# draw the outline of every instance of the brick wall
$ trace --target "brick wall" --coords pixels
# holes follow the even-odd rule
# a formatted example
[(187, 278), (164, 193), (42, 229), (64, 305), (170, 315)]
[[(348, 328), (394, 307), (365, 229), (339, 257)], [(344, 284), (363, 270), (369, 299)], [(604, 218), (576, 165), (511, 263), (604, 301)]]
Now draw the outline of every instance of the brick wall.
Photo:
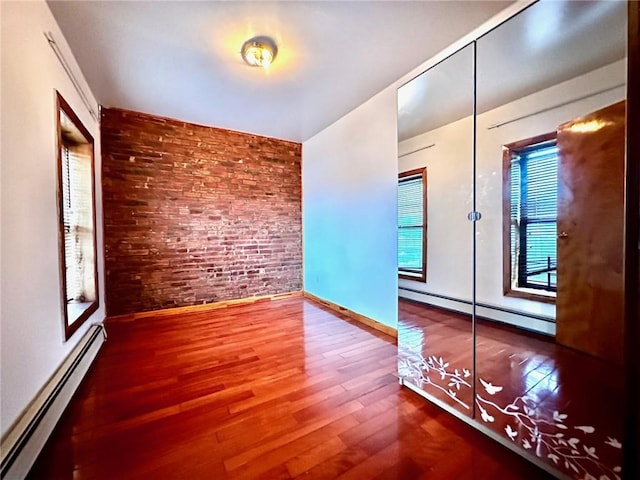
[(301, 144), (193, 124), (119, 109), (102, 109), (102, 169), (104, 216), (107, 314), (113, 315), (302, 290), (301, 207)]

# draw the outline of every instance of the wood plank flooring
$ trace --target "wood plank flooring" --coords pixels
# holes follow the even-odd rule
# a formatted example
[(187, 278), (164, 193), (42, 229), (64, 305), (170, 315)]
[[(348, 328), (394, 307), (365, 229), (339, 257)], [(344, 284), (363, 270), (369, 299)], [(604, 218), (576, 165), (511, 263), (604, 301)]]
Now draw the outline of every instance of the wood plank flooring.
[(529, 479), (548, 478), (544, 472), (398, 384), (395, 340), (372, 329), (351, 322), (309, 299), (298, 297), (210, 311), (129, 321), (107, 322), (108, 340), (30, 473), (30, 479), (220, 479), (228, 478), (299, 479)]

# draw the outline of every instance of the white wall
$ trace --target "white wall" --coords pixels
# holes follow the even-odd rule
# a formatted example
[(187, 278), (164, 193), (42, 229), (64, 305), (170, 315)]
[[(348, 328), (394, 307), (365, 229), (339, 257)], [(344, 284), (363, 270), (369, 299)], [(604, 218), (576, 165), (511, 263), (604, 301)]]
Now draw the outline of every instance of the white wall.
[(303, 166), (302, 171), (303, 199), (304, 289), (308, 292), (395, 328), (397, 323), (397, 256), (396, 219), (397, 215), (396, 114), (396, 94), (394, 89), (386, 89), (338, 121), (303, 144)]
[(395, 328), (397, 324), (397, 153), (397, 89), (403, 84), (439, 62), (529, 4), (532, 0), (521, 0), (514, 3), (473, 31), (414, 69), (384, 89), (378, 94), (307, 141), (303, 143), (303, 240), (304, 290)]
[[(0, 327), (1, 345), (0, 386), (1, 429), (3, 436), (91, 325), (104, 319), (104, 280), (100, 175), (100, 142), (99, 125), (90, 115), (43, 35), (46, 30), (52, 32), (97, 112), (97, 106), (49, 9), (45, 2), (4, 2), (0, 3), (1, 15), (1, 235), (1, 294)], [(101, 304), (99, 310), (65, 343), (64, 336), (59, 275), (56, 156), (55, 89), (60, 92), (95, 139), (99, 285)]]
[[(625, 82), (627, 61), (621, 60), (610, 65), (507, 104), (477, 116), (477, 208), (482, 214), (482, 219), (477, 225), (477, 302), (555, 318), (555, 305), (503, 296), (502, 270), (502, 145), (554, 131), (560, 124), (621, 100), (625, 97), (625, 86), (602, 93), (591, 95)], [(402, 279), (399, 286), (469, 300), (471, 295), (469, 263), (471, 243), (471, 227), (465, 216), (470, 211), (471, 177), (469, 152), (471, 118), (467, 118), (407, 140), (399, 146), (399, 154), (435, 143), (434, 147), (399, 158), (399, 172), (427, 165), (428, 173), (428, 263), (426, 284)], [(487, 129), (492, 125), (549, 109), (497, 128)], [(567, 100), (580, 99), (564, 105)], [(477, 95), (483, 95), (480, 87)]]
[[(427, 170), (427, 272), (426, 283), (401, 279), (399, 285), (421, 291), (426, 291), (459, 299), (470, 301), (472, 292), (472, 230), (467, 215), (472, 209), (473, 123), (471, 116), (402, 142), (398, 148), (398, 171), (402, 172), (426, 166)], [(406, 153), (430, 145), (434, 146), (407, 155)]]

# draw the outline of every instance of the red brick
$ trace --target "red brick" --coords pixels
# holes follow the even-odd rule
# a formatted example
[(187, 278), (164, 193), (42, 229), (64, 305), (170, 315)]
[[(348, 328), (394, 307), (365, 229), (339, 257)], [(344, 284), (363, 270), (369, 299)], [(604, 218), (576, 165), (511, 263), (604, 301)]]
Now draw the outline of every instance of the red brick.
[(101, 126), (107, 313), (113, 315), (302, 290), (301, 191), (301, 144), (198, 125), (119, 109), (103, 109)]

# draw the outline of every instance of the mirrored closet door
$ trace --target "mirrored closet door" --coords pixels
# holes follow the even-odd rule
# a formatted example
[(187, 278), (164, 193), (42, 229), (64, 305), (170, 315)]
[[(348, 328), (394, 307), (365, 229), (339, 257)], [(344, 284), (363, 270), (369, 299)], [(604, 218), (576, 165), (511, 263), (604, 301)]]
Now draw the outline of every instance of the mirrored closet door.
[(399, 371), (404, 384), (466, 416), (473, 416), (472, 242), (472, 230), (466, 214), (472, 209), (473, 110), (474, 106), (473, 46), (469, 44), (400, 88), (398, 94), (398, 156), (398, 246), (400, 298), (399, 305)]
[(626, 39), (627, 23), (625, 2), (537, 2), (477, 40), (476, 82), (477, 102), (476, 160), (477, 164), (477, 206), (483, 217), (477, 224), (476, 289), (476, 404), (478, 421), (529, 454), (572, 478), (620, 478), (623, 390), (623, 236), (625, 147)]
[(624, 311), (623, 262), (625, 146), (626, 142), (627, 4), (621, 1), (541, 1), (530, 5), (402, 87), (398, 90), (398, 211), (399, 313), (398, 320), (399, 374), (402, 383), (563, 479), (622, 479)]

